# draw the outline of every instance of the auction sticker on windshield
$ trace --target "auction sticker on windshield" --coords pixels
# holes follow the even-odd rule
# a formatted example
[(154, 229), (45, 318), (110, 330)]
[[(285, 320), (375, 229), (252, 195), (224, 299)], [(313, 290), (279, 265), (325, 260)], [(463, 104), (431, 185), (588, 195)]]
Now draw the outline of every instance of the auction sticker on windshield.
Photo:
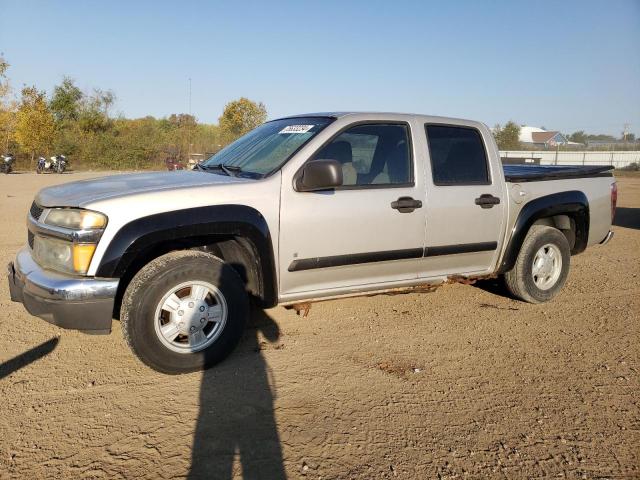
[(281, 130), (278, 134), (300, 133), (306, 133), (311, 130), (314, 126), (315, 125), (289, 125)]

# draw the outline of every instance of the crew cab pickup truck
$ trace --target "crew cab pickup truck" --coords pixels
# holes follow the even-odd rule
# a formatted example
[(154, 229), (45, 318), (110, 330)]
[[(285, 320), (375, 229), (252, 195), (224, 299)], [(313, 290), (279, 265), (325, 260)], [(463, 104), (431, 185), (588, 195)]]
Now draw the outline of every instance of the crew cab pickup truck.
[(228, 356), (241, 337), (251, 298), (263, 307), (286, 306), (327, 299), (434, 286), (449, 281), (470, 281), (493, 276), (503, 278), (510, 293), (525, 302), (547, 302), (559, 292), (567, 277), (571, 257), (593, 245), (609, 241), (617, 191), (610, 167), (503, 166), (490, 130), (479, 122), (430, 116), (382, 113), (317, 113), (270, 120), (234, 142), (191, 171), (125, 174), (43, 188), (37, 195), (27, 216), (28, 242), (7, 269), (11, 296), (33, 314), (61, 327), (96, 333), (110, 333), (113, 318), (120, 319), (124, 335), (134, 353), (151, 368), (170, 374), (205, 369)]

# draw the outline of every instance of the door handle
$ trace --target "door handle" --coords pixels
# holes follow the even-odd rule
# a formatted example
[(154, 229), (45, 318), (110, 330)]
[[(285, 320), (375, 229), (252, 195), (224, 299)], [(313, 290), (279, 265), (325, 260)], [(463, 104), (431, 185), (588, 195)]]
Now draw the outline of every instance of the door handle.
[(500, 198), (494, 196), (490, 194), (482, 194), (481, 196), (475, 199), (475, 204), (479, 206), (484, 209), (491, 208), (495, 205), (500, 204)]
[(412, 197), (401, 197), (391, 203), (391, 208), (398, 210), (401, 213), (409, 213), (413, 212), (417, 208), (422, 208), (422, 201), (413, 199)]

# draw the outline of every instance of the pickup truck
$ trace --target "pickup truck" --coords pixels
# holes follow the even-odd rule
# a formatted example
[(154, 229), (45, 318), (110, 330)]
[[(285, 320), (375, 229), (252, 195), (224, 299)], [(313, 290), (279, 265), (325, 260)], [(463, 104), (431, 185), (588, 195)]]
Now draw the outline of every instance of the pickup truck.
[(611, 225), (618, 192), (610, 167), (503, 166), (491, 131), (482, 123), (458, 119), (409, 114), (340, 112), (307, 114), (268, 121), (200, 164), (195, 171), (159, 172), (117, 175), (45, 188), (38, 193), (27, 216), (28, 242), (7, 269), (11, 299), (23, 303), (28, 312), (58, 326), (93, 333), (110, 333), (113, 318), (119, 319), (127, 342), (141, 360), (156, 371), (175, 374), (208, 368), (228, 356), (242, 335), (251, 300), (263, 307), (300, 305), (335, 298), (433, 287), (449, 281), (471, 282), (488, 277), (502, 277), (510, 294), (528, 303), (546, 302), (556, 295), (567, 279), (571, 256), (612, 238)]

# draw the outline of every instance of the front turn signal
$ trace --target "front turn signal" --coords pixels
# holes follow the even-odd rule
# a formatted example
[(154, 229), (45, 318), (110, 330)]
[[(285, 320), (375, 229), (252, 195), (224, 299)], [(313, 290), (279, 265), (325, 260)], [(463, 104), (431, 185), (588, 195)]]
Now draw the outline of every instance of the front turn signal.
[(74, 244), (73, 247), (73, 265), (75, 272), (83, 274), (87, 272), (96, 248), (96, 244)]

